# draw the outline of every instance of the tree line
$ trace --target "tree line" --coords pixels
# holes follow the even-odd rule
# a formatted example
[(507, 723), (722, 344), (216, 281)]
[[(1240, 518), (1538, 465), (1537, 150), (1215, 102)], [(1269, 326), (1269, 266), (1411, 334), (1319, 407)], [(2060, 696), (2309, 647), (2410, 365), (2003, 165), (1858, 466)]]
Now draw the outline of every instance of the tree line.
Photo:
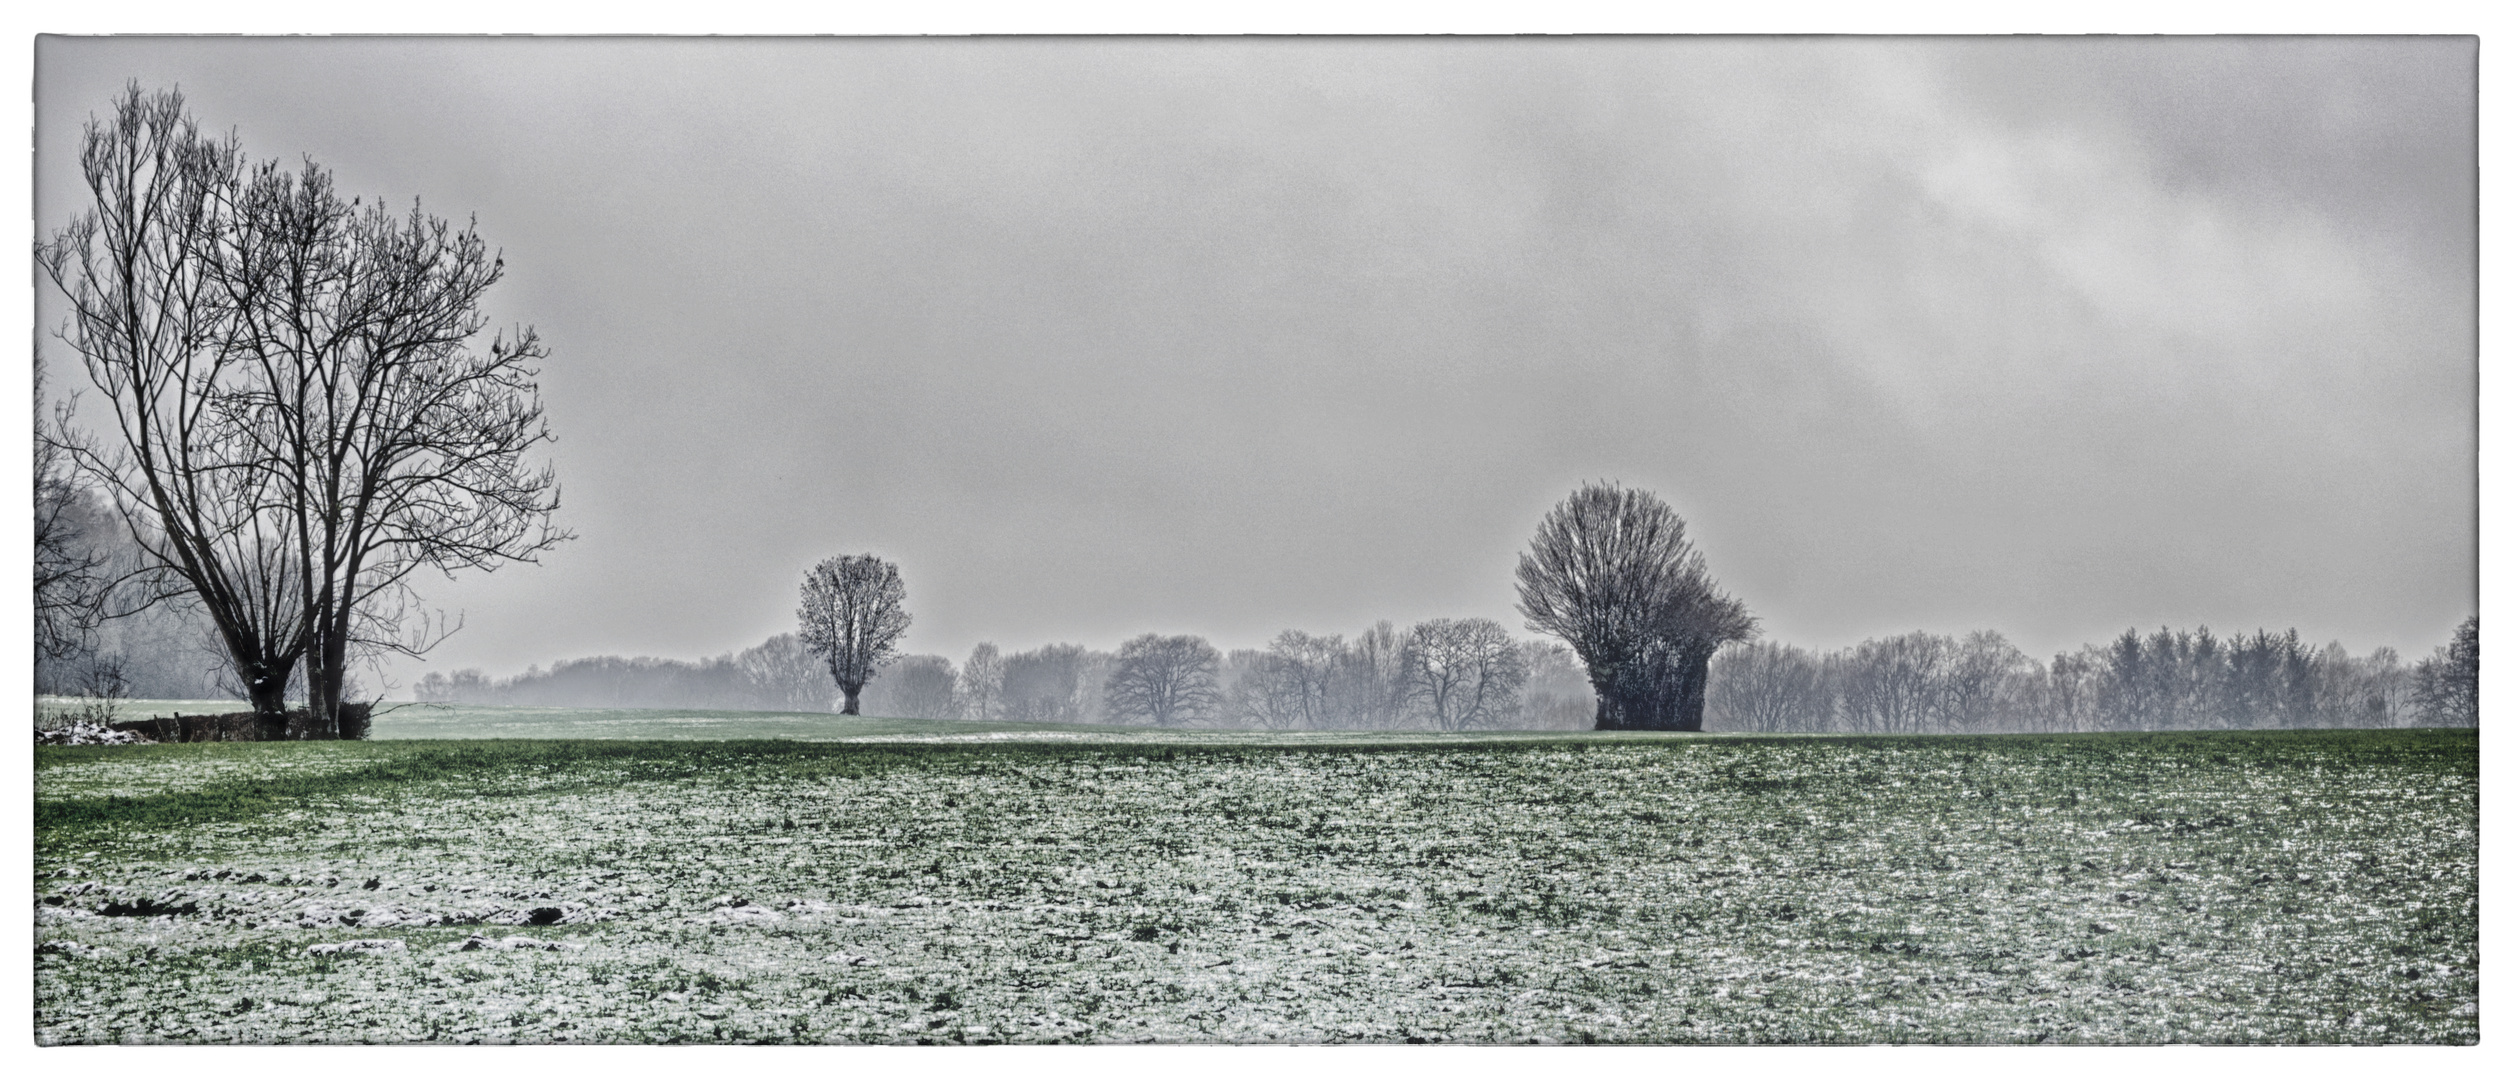
[(2210, 629), (2137, 631), (2039, 663), (1992, 631), (1957, 637), (1914, 631), (1825, 654), (1754, 639), (1759, 627), (1741, 602), (1719, 589), (1675, 512), (1653, 494), (1602, 483), (1583, 486), (1545, 518), (1518, 567), (1520, 610), (1528, 626), (1560, 639), (1519, 641), (1490, 618), (1430, 619), (1401, 630), (1384, 620), (1350, 637), (1284, 630), (1263, 648), (1222, 651), (1200, 636), (1144, 634), (1109, 652), (1060, 643), (1008, 655), (983, 642), (958, 667), (941, 655), (897, 655), (910, 620), (898, 567), (870, 553), (825, 559), (804, 578), (798, 633), (700, 664), (598, 657), (492, 684), (473, 671), (422, 681), (423, 697), (488, 703), (790, 708), (840, 693), (843, 712), (935, 719), (1271, 729), (1571, 728), (1906, 734), (2475, 724), (2478, 643), (2474, 616), (2433, 656), (2409, 666), (2387, 647), (2359, 659), (2338, 644), (2308, 646), (2294, 630), (2218, 637)]
[(2294, 630), (2217, 637), (2209, 629), (2125, 631), (2117, 639), (2055, 656), (2047, 665), (2025, 655), (1993, 631), (1953, 637), (1914, 631), (1823, 654), (1779, 643), (1740, 643), (1721, 652), (1714, 665), (1709, 705), (1712, 730), (1770, 732), (1975, 733), (2431, 726), (2474, 726), (2477, 722), (2477, 623), (2473, 615), (2429, 657), (2408, 665), (2388, 646), (2358, 657), (2336, 642), (2313, 647)]
[[(2473, 617), (2430, 656), (2408, 664), (2387, 646), (2358, 657), (2338, 643), (2309, 646), (2294, 631), (2217, 637), (2208, 629), (2135, 632), (2038, 662), (1990, 631), (1953, 636), (1911, 632), (1824, 653), (1775, 642), (1736, 643), (1720, 650), (1710, 665), (1705, 730), (1730, 732), (1965, 733), (2430, 726), (2476, 724), (2476, 625)], [(1262, 649), (1216, 650), (1200, 636), (1143, 635), (1114, 652), (1061, 643), (1008, 654), (984, 642), (960, 662), (932, 654), (904, 654), (885, 666), (861, 692), (862, 712), (883, 717), (1277, 729), (1574, 729), (1592, 727), (1595, 699), (1584, 667), (1558, 643), (1522, 639), (1512, 644), (1524, 675), (1512, 697), (1505, 672), (1488, 681), (1456, 668), (1438, 672), (1419, 645), (1410, 688), (1403, 654), (1408, 633), (1383, 622), (1351, 636), (1285, 631)], [(497, 705), (834, 711), (839, 707), (827, 668), (790, 633), (745, 650), (699, 661), (604, 656), (572, 660), (496, 680), (474, 669), (425, 675), (416, 685), (419, 700)]]
[[(1435, 619), (1401, 630), (1386, 620), (1349, 637), (1288, 630), (1260, 649), (1219, 650), (1201, 636), (1145, 634), (1111, 651), (1058, 642), (1006, 654), (993, 643), (980, 643), (960, 662), (929, 653), (889, 659), (861, 690), (859, 706), (863, 714), (896, 718), (1299, 730), (1583, 728), (1593, 720), (1594, 703), (1585, 674), (1569, 651), (1552, 642), (1510, 639), (1492, 619)], [(414, 688), (421, 701), (527, 706), (630, 707), (840, 711), (844, 699), (824, 663), (793, 634), (781, 634), (747, 650), (698, 661), (606, 656), (571, 660), (498, 680), (473, 669), (424, 675)]]

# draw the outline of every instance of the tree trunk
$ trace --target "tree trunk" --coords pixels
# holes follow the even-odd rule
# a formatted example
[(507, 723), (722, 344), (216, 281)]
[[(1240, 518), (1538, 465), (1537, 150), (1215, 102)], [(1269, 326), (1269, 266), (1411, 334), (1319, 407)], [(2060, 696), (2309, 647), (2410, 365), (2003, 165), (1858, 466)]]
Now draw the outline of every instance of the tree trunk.
[(1597, 701), (1595, 731), (1631, 730), (1635, 721), (1624, 665), (1601, 659), (1590, 664), (1590, 682)]
[(307, 676), (307, 715), (305, 738), (324, 740), (341, 738), (340, 720), (341, 698), (346, 676), (346, 627), (335, 627), (335, 633), (327, 635), (309, 660)]
[(290, 734), (285, 705), (285, 693), (289, 674), (287, 670), (272, 671), (272, 664), (257, 663), (244, 667), (239, 673), (246, 685), (248, 700), (255, 717), (254, 723), (257, 736), (264, 741), (286, 738)]
[(292, 733), (293, 738), (307, 740), (325, 740), (333, 738), (332, 723), (336, 715), (336, 696), (325, 688), (326, 677), (318, 665), (308, 672), (306, 695), (306, 707), (298, 730)]
[(860, 715), (859, 708), (859, 701), (862, 683), (851, 684), (840, 684), (843, 695), (843, 706), (841, 710), (841, 715)]
[(1600, 730), (1621, 730), (1644, 731), (1665, 729), (1670, 697), (1665, 658), (1653, 652), (1632, 658), (1619, 665), (1612, 678), (1597, 686), (1600, 708)]
[(1682, 651), (1675, 671), (1674, 706), (1671, 729), (1677, 731), (1698, 732), (1703, 730), (1709, 660), (1715, 649), (1689, 645)]
[(1656, 695), (1645, 691), (1637, 692), (1627, 686), (1614, 692), (1598, 694), (1599, 714), (1597, 730), (1622, 730), (1627, 731), (1652, 730), (1659, 727)]

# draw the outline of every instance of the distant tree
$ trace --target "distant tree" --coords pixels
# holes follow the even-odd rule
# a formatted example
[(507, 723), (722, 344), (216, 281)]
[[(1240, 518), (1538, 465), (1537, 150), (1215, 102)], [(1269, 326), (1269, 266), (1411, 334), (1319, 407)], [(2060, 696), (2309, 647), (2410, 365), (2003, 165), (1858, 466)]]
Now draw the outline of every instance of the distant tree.
[(421, 702), (487, 704), (497, 704), (493, 682), (478, 668), (465, 668), (450, 673), (433, 671), (422, 676), (414, 685), (414, 699)]
[(1820, 661), (1804, 649), (1779, 643), (1757, 642), (1722, 650), (1713, 663), (1707, 721), (1724, 730), (1777, 732), (1825, 730), (1830, 725), (1832, 708)]
[(860, 715), (860, 693), (878, 670), (896, 655), (897, 645), (911, 622), (904, 605), (904, 588), (896, 565), (869, 554), (834, 557), (817, 564), (804, 580), (799, 614), (801, 642), (825, 663), (843, 695), (842, 715)]
[(1080, 661), (1077, 677), (1077, 718), (1085, 722), (1106, 722), (1109, 716), (1106, 692), (1117, 665), (1116, 654), (1105, 650), (1085, 649)]
[(2030, 687), (2038, 671), (2034, 662), (1995, 631), (1975, 631), (1962, 638), (1950, 651), (1940, 672), (1936, 703), (1943, 731), (1980, 732), (2015, 730), (2021, 727)]
[(2074, 652), (2056, 656), (2048, 670), (2047, 708), (2055, 729), (2072, 732), (2094, 730), (2100, 725), (2096, 706), (2102, 663), (2101, 653), (2091, 647)]
[(92, 647), (95, 629), (104, 617), (108, 579), (106, 555), (97, 543), (85, 512), (87, 499), (58, 441), (45, 426), (44, 363), (39, 349), (34, 359), (35, 436), (33, 441), (34, 549), (33, 594), (35, 610), (34, 642), (38, 659), (61, 660)]
[(901, 656), (877, 674), (868, 685), (864, 697), (864, 706), (874, 715), (888, 717), (945, 720), (960, 719), (962, 711), (957, 692), (957, 673), (948, 658), (934, 655)]
[(1319, 636), (1296, 630), (1286, 630), (1277, 635), (1267, 648), (1269, 660), (1264, 670), (1271, 683), (1270, 692), (1278, 701), (1288, 700), (1291, 726), (1314, 730), (1336, 726), (1334, 713), (1339, 679), (1344, 662), (1345, 646), (1341, 635)]
[(784, 712), (828, 712), (834, 695), (825, 663), (803, 646), (798, 635), (785, 632), (743, 651), (695, 661), (647, 657), (594, 656), (561, 660), (546, 670), (536, 665), (513, 677), (492, 680), (477, 669), (426, 673), (413, 688), (416, 700), (481, 704), (565, 707), (681, 708), (766, 710)]
[(1340, 655), (1341, 669), (1333, 684), (1339, 692), (1334, 711), (1354, 727), (1364, 729), (1389, 729), (1403, 724), (1412, 694), (1404, 666), (1406, 639), (1388, 620), (1381, 620), (1354, 637)]
[(1941, 673), (1953, 650), (1953, 639), (1921, 631), (1886, 638), (1866, 640), (1849, 651), (1841, 670), (1841, 704), (1845, 726), (1854, 731), (1901, 734), (1926, 732), (1937, 725)]
[(1075, 723), (1083, 719), (1083, 677), (1090, 650), (1078, 644), (1058, 643), (1006, 656), (1003, 663), (1003, 719), (1029, 723)]
[(1114, 669), (1107, 682), (1105, 697), (1110, 720), (1122, 723), (1143, 723), (1167, 728), (1205, 721), (1216, 717), (1222, 704), (1216, 678), (1221, 655), (1208, 641), (1198, 636), (1146, 634), (1124, 643), (1116, 652)]
[(990, 642), (982, 642), (973, 648), (961, 670), (958, 690), (964, 718), (977, 721), (993, 721), (1001, 718), (1004, 677), (1003, 661), (996, 646)]
[(2158, 708), (2154, 698), (2158, 681), (2150, 669), (2148, 645), (2132, 627), (2111, 643), (2097, 692), (2097, 708), (2103, 727), (2110, 730), (2145, 730), (2153, 727)]
[(1236, 723), (1260, 729), (1287, 729), (1300, 727), (1307, 717), (1304, 673), (1273, 649), (1238, 649), (1227, 654), (1223, 665), (1227, 715)]
[(2220, 643), (2204, 625), (2193, 632), (2161, 628), (2139, 640), (2133, 630), (2114, 644), (2108, 691), (2114, 725), (2123, 729), (2174, 730), (2218, 725), (2229, 708), (2228, 696), (2232, 686), (2230, 643)]
[(752, 707), (780, 711), (826, 712), (830, 705), (830, 684), (823, 681), (827, 670), (796, 633), (777, 634), (736, 656), (735, 663), (743, 678)]
[(2479, 648), (2477, 616), (2472, 615), (2458, 626), (2450, 643), (2437, 648), (2429, 658), (2419, 661), (2413, 672), (2413, 707), (2420, 723), (2441, 726), (2476, 726), (2479, 721)]
[(1528, 676), (1523, 659), (1504, 628), (1488, 618), (1432, 619), (1415, 625), (1408, 633), (1405, 666), (1413, 700), (1434, 729), (1451, 730), (1508, 726), (1518, 718), (1521, 690)]
[(1721, 593), (1685, 534), (1685, 523), (1664, 501), (1647, 492), (1601, 483), (1581, 487), (1545, 517), (1517, 569), (1519, 609), (1530, 628), (1562, 638), (1586, 666), (1598, 698), (1597, 729), (1701, 730), (1710, 657), (1722, 643), (1750, 638), (1755, 624), (1741, 603)]
[[(2313, 726), (2319, 711), (2315, 684), (2321, 657), (2292, 629), (2275, 636), (2263, 629), (2227, 641), (2223, 678), (2216, 710), (2219, 725), (2242, 728), (2289, 728)], [(2105, 673), (2105, 686), (2127, 681), (2132, 677), (2116, 671)], [(2126, 646), (2114, 642), (2115, 661)]]
[(1518, 645), (1528, 676), (1523, 692), (1522, 723), (1533, 729), (1583, 729), (1593, 726), (1596, 708), (1595, 696), (1585, 671), (1571, 650), (1554, 640), (1522, 640)]
[(2362, 726), (2395, 727), (2407, 723), (2411, 714), (2412, 671), (2401, 663), (2397, 650), (2388, 646), (2378, 647), (2361, 662), (2359, 679), (2364, 721)]

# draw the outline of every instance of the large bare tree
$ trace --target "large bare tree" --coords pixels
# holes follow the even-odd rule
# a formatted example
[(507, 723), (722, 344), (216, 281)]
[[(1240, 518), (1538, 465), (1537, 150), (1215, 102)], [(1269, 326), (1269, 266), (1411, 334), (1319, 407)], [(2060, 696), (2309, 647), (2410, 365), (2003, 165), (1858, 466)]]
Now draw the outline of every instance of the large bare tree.
[(1222, 701), (1216, 680), (1221, 656), (1209, 642), (1199, 636), (1146, 634), (1120, 645), (1106, 689), (1106, 708), (1112, 719), (1168, 727), (1211, 719), (1218, 711)]
[(1751, 640), (1757, 623), (1740, 601), (1719, 591), (1704, 569), (1689, 576), (1675, 597), (1663, 608), (1654, 643), (1646, 651), (1643, 669), (1649, 673), (1644, 682), (1654, 697), (1648, 715), (1656, 718), (1653, 725), (1679, 731), (1701, 731), (1704, 726), (1710, 663), (1717, 650), (1729, 643)]
[(882, 667), (897, 655), (897, 644), (912, 621), (904, 606), (904, 587), (896, 565), (871, 554), (833, 557), (816, 565), (805, 577), (798, 614), (802, 643), (825, 662), (843, 695), (842, 715), (859, 715), (861, 690)]
[(1685, 533), (1684, 520), (1654, 494), (1609, 483), (1583, 485), (1547, 515), (1517, 566), (1519, 609), (1529, 628), (1561, 637), (1586, 665), (1598, 698), (1597, 729), (1700, 730), (1710, 657), (1722, 643), (1750, 638), (1755, 623), (1741, 603), (1721, 592)]
[(549, 438), (532, 365), (547, 353), (528, 326), (476, 344), (489, 325), (479, 306), (504, 267), (475, 232), (412, 208), (405, 214), (340, 198), (327, 171), (309, 161), (296, 173), (266, 163), (240, 188), (228, 227), (214, 231), (208, 273), (233, 316), (227, 348), (246, 373), (237, 402), (253, 419), (244, 429), (290, 512), (306, 638), (308, 725), (300, 737), (334, 738), (348, 668), (355, 657), (378, 649), (420, 655), (443, 638), (443, 626), (416, 613), (410, 578), (419, 571), (489, 570), (510, 561), (528, 561), (569, 536), (550, 524), (559, 499), (554, 473), (527, 457)]
[(177, 93), (142, 93), (135, 84), (116, 100), (114, 120), (90, 123), (81, 159), (95, 204), (38, 252), (71, 307), (63, 333), (114, 412), (106, 440), (70, 443), (68, 453), (110, 496), (153, 569), (194, 593), (216, 627), (256, 713), (279, 717), (292, 670), (304, 660), (308, 709), (295, 737), (336, 738), (349, 663), (367, 650), (422, 652), (442, 637), (441, 622), (416, 618), (410, 579), (419, 570), (487, 569), (532, 557), (568, 536), (550, 527), (558, 492), (552, 473), (524, 459), (548, 438), (531, 363), (545, 354), (529, 328), (474, 346), (487, 324), (478, 305), (503, 268), (475, 233), (412, 209), (406, 216), (337, 196), (327, 173), (310, 161), (297, 173), (270, 163), (246, 171), (237, 142), (202, 138)]

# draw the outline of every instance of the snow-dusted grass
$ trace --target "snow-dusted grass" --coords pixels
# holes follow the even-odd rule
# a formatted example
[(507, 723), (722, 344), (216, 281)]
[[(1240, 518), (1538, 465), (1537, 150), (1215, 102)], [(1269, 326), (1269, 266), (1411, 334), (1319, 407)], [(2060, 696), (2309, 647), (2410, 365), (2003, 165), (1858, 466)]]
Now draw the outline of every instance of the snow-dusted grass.
[(400, 742), (38, 749), (36, 1026), (41, 1041), (819, 1041), (2474, 1042), (2476, 1031), (2476, 736), (2465, 731), (1952, 738), (1226, 738), (1195, 734), (1013, 743)]
[[(1121, 728), (993, 722), (973, 722), (845, 716), (824, 712), (767, 712), (734, 710), (502, 706), (397, 702), (378, 702), (370, 738), (378, 740), (509, 739), (604, 739), (685, 740), (781, 739), (813, 741), (922, 736), (1064, 737), (1129, 730)], [(117, 701), (112, 708), (117, 719), (133, 720), (172, 715), (218, 714), (249, 709), (244, 702), (152, 699)], [(38, 697), (37, 718), (95, 710), (92, 698)]]

